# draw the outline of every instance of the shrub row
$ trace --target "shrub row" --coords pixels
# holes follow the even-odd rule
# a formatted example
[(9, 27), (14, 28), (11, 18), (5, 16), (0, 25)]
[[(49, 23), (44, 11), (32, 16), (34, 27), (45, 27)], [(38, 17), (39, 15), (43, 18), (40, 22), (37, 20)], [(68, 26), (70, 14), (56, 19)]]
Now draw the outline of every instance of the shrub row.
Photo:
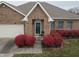
[[(43, 38), (42, 42), (43, 46), (50, 47), (60, 47), (63, 43), (63, 37), (59, 34), (62, 32), (54, 31), (49, 34), (50, 35), (45, 35)], [(28, 35), (22, 35), (24, 34), (16, 36), (15, 40), (15, 44), (19, 47), (26, 46), (33, 46), (35, 43), (36, 38), (34, 36)]]
[(51, 36), (53, 32), (58, 32), (61, 36), (66, 37), (79, 37), (79, 30), (54, 30), (50, 32), (50, 34)]
[(24, 34), (16, 36), (15, 40), (15, 44), (19, 47), (26, 46), (33, 46), (35, 42), (35, 40), (36, 40), (34, 36), (28, 35), (22, 35)]

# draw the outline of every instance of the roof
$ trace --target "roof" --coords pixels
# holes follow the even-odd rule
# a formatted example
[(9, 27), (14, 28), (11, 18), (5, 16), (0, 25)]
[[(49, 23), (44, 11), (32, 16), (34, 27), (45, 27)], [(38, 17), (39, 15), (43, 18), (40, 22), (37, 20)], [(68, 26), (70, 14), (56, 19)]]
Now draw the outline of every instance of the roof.
[(27, 15), (27, 14), (32, 8), (36, 3), (37, 2), (30, 2), (17, 6), (17, 9), (21, 11), (23, 13)]
[[(79, 15), (78, 15), (71, 13), (70, 12), (55, 6), (45, 2), (40, 2), (40, 3), (50, 16), (51, 17), (53, 18), (51, 19), (79, 19)], [(11, 4), (4, 2), (5, 3), (13, 9), (21, 14), (25, 16), (26, 15), (28, 14), (33, 7), (37, 2), (30, 2), (17, 6), (15, 6)]]
[[(51, 19), (79, 19), (79, 15), (78, 15), (71, 13), (70, 12), (55, 6), (45, 2), (40, 2), (40, 3), (51, 17), (53, 18)], [(27, 15), (28, 13), (37, 2), (29, 2), (22, 5), (18, 6), (17, 5), (17, 9), (21, 11), (23, 13)]]

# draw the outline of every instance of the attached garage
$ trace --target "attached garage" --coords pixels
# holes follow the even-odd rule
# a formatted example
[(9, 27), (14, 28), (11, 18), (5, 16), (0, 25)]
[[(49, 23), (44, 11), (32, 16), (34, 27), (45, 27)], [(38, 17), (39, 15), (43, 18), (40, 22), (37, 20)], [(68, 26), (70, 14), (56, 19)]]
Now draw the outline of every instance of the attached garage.
[(9, 24), (6, 24), (8, 25), (4, 24), (2, 25), (1, 23), (0, 26), (0, 38), (14, 38), (18, 35), (20, 34), (24, 34), (24, 25), (23, 24), (15, 25), (11, 24), (13, 25)]

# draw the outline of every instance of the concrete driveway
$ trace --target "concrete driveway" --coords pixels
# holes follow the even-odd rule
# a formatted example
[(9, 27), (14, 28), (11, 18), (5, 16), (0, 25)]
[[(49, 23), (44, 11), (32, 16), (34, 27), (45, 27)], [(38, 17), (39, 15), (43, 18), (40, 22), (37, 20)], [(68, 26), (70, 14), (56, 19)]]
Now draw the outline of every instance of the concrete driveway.
[(14, 40), (9, 38), (0, 38), (0, 57), (4, 57), (13, 56), (13, 52), (11, 55), (11, 53), (9, 54), (10, 49), (12, 48), (14, 44)]
[(3, 38), (5, 39), (1, 38), (0, 41), (0, 54), (2, 50), (6, 47), (7, 43), (9, 43), (10, 40), (11, 42), (11, 39), (7, 39)]

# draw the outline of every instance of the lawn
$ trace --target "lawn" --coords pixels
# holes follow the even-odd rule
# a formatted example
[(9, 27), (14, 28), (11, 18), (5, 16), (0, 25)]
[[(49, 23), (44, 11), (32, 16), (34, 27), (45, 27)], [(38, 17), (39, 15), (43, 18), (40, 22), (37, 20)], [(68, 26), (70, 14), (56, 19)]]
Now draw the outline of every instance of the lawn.
[(42, 48), (42, 53), (40, 54), (14, 54), (14, 57), (74, 57), (79, 56), (79, 39), (65, 39), (64, 42), (64, 47), (62, 48)]

